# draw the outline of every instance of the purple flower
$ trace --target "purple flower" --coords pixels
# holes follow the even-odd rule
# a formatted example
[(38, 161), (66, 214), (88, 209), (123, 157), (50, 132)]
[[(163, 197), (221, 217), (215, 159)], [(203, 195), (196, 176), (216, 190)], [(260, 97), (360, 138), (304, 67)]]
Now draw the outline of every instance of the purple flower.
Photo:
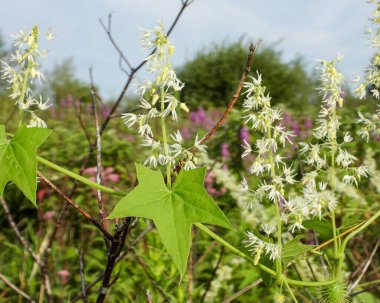
[(240, 138), (241, 142), (247, 141), (245, 142), (249, 143), (250, 140), (249, 129), (247, 126), (243, 126), (240, 131)]
[(181, 130), (181, 134), (184, 140), (186, 140), (190, 138), (191, 138), (191, 132), (189, 128), (185, 127), (184, 126)]
[(298, 136), (300, 135), (300, 129), (299, 125), (297, 121), (294, 121), (292, 124), (292, 128), (295, 135)]
[(292, 122), (292, 118), (290, 114), (289, 113), (285, 113), (284, 115), (283, 122), (285, 125), (290, 125)]
[(73, 100), (74, 102), (72, 95), (67, 95), (66, 102), (67, 100), (67, 107), (71, 108), (73, 105)]
[(223, 160), (227, 160), (230, 154), (229, 151), (229, 145), (226, 143), (222, 143), (221, 146), (221, 153)]
[(66, 107), (66, 99), (62, 98), (61, 100), (60, 98), (60, 103), (61, 107)]
[(200, 124), (204, 122), (206, 118), (206, 114), (203, 108), (198, 108), (198, 110), (196, 111), (191, 112), (189, 117), (191, 122), (195, 124)]
[(313, 127), (313, 122), (311, 118), (306, 118), (304, 122), (305, 129), (307, 130), (311, 130)]

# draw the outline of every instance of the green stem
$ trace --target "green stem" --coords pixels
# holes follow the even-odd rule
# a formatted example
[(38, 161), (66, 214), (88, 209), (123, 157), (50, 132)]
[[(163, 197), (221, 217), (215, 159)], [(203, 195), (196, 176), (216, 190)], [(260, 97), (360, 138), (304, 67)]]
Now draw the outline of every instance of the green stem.
[(380, 284), (380, 279), (375, 279), (377, 280), (374, 280), (367, 282), (362, 283), (358, 285), (357, 286), (357, 287), (362, 288), (378, 284)]
[[(335, 194), (335, 159), (336, 139), (336, 134), (335, 132), (333, 140), (331, 142), (331, 149), (332, 153), (331, 160), (331, 177), (330, 184), (332, 193)], [(334, 256), (336, 260), (338, 257), (339, 248), (337, 234), (335, 212), (333, 209), (331, 212), (332, 227), (333, 231), (334, 245)], [(336, 120), (336, 108), (334, 108), (333, 113), (333, 120)], [(337, 275), (339, 272), (338, 270)]]
[(295, 303), (299, 303), (298, 302), (290, 286), (289, 287), (289, 283), (285, 280), (284, 279), (284, 283), (290, 295)]
[(24, 111), (21, 107), (21, 106), (24, 102), (26, 89), (27, 89), (27, 85), (29, 77), (31, 66), (29, 60), (27, 66), (24, 76), (22, 88), (18, 102), (19, 106), (19, 126), (21, 126), (23, 121), (23, 115)]
[[(276, 201), (275, 206), (276, 212), (277, 234), (277, 243), (281, 248), (282, 246), (282, 225), (280, 207), (279, 205), (280, 201)], [(269, 157), (271, 169), (271, 173), (272, 183), (276, 176), (274, 159), (273, 158), (273, 152), (271, 148), (269, 151)], [(281, 278), (282, 274), (282, 263), (281, 259), (276, 259), (276, 266), (277, 278), (278, 282)], [(267, 133), (267, 138), (270, 140), (272, 137), (271, 129), (271, 125), (269, 120), (266, 121)]]
[(80, 182), (89, 186), (100, 190), (103, 192), (115, 195), (121, 196), (125, 197), (128, 193), (110, 188), (96, 183), (91, 181), (86, 178), (75, 173), (62, 167), (55, 164), (37, 155), (36, 157), (37, 161), (47, 166), (68, 176)]
[[(198, 228), (204, 232), (237, 255), (243, 258), (254, 265), (254, 260), (238, 249), (229, 243), (213, 232), (201, 223), (194, 223)], [(279, 282), (284, 281), (291, 285), (301, 286), (316, 287), (329, 285), (335, 283), (335, 280), (316, 282), (302, 281), (290, 279), (283, 276), (282, 275)], [(277, 273), (273, 270), (258, 262), (257, 266), (262, 270), (266, 272), (275, 277), (277, 277)]]
[(344, 252), (347, 244), (349, 240), (366, 228), (376, 220), (380, 217), (380, 210), (379, 210), (371, 217), (364, 223), (355, 230), (348, 234), (346, 238), (344, 239), (340, 248), (339, 255), (338, 267), (337, 268), (338, 272), (340, 272), (342, 268), (345, 255)]
[[(161, 121), (162, 133), (164, 149), (165, 157), (169, 157), (169, 153), (167, 139), (166, 126), (165, 121), (165, 117), (162, 115), (161, 116)], [(168, 161), (167, 165), (166, 166), (167, 181), (167, 185), (170, 190), (171, 186), (171, 161)], [(160, 89), (161, 105), (161, 114), (164, 112), (165, 108), (164, 100), (165, 98), (165, 93), (164, 88), (162, 85)]]

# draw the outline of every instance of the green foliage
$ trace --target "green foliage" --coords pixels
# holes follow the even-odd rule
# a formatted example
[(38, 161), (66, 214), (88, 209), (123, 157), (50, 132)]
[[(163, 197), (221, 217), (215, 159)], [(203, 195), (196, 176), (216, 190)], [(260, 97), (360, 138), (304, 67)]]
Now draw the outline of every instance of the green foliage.
[(295, 260), (300, 257), (304, 255), (308, 252), (313, 249), (314, 246), (310, 245), (306, 245), (299, 242), (301, 237), (296, 237), (296, 238), (284, 244), (281, 257), (285, 264), (287, 264), (293, 260)]
[(47, 138), (50, 134), (52, 130), (37, 128), (28, 128), (24, 125), (20, 127), (13, 138), (8, 143), (5, 133), (5, 126), (0, 125), (0, 165), (1, 169), (0, 174), (0, 195), (2, 196), (6, 185), (9, 181), (13, 181), (29, 200), (36, 205), (36, 195), (37, 183), (36, 179), (37, 169), (36, 150)]
[[(182, 67), (178, 69), (178, 77), (186, 84), (181, 93), (181, 100), (189, 104), (192, 108), (196, 108), (201, 104), (207, 107), (224, 107), (231, 97), (239, 81), (245, 66), (248, 50), (248, 46), (240, 42), (232, 43), (216, 44), (199, 52), (194, 59), (189, 61)], [(301, 58), (297, 58), (285, 64), (281, 57), (282, 54), (273, 47), (260, 45), (254, 59), (252, 70), (259, 70), (262, 74), (266, 75), (264, 84), (271, 93), (273, 104), (284, 104), (289, 108), (300, 110), (306, 107), (317, 98), (314, 88), (315, 80), (305, 72)]]
[(108, 218), (119, 218), (131, 216), (143, 217), (148, 218), (153, 220), (159, 232), (161, 238), (166, 248), (172, 257), (182, 277), (186, 270), (189, 253), (190, 243), (190, 228), (192, 223), (204, 223), (213, 224), (228, 228), (232, 228), (231, 224), (227, 218), (207, 193), (203, 186), (206, 169), (202, 168), (188, 171), (181, 170), (171, 190), (166, 187), (161, 171), (153, 171), (141, 165), (136, 164), (137, 175), (139, 184), (135, 189), (118, 203)]

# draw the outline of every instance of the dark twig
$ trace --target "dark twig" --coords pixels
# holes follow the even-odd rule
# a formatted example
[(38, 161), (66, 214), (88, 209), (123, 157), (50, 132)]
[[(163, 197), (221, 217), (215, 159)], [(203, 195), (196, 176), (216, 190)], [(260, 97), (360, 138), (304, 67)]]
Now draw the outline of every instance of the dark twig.
[(375, 255), (380, 243), (380, 237), (377, 241), (375, 246), (364, 267), (359, 276), (355, 281), (356, 282), (352, 283), (349, 289), (350, 292), (358, 285), (363, 277), (372, 261), (372, 260)]
[(255, 287), (263, 282), (263, 280), (261, 279), (259, 279), (254, 282), (250, 284), (236, 293), (230, 297), (223, 301), (223, 303), (228, 303), (232, 302), (232, 301), (240, 296), (249, 290)]
[[(101, 151), (101, 140), (99, 124), (98, 110), (96, 105), (98, 96), (94, 84), (92, 72), (92, 68), (90, 68), (89, 72), (91, 84), (91, 96), (93, 113), (95, 122), (96, 134), (96, 157), (97, 167), (96, 180), (97, 184), (102, 185), (102, 176), (101, 172), (102, 168)], [(97, 196), (99, 213), (101, 224), (105, 229), (105, 219), (104, 206), (104, 202), (102, 198), (102, 192), (97, 188)], [(107, 247), (109, 247), (109, 243), (105, 237), (105, 242)]]
[[(316, 299), (314, 297), (308, 289), (309, 288), (304, 288), (305, 291), (313, 303), (317, 303)], [(297, 275), (300, 280), (303, 280), (302, 277), (295, 264), (292, 264), (292, 266), (294, 269)]]
[(88, 299), (86, 291), (85, 283), (85, 279), (84, 266), (83, 257), (81, 249), (78, 248), (79, 261), (80, 267), (81, 284), (82, 290), (82, 299), (84, 303), (88, 303)]
[[(124, 253), (120, 254), (115, 263), (116, 264), (121, 261), (121, 260), (127, 256), (132, 246), (133, 248), (150, 230), (154, 227), (151, 225), (149, 225), (144, 231), (140, 233), (128, 247), (126, 251)], [(104, 272), (103, 272), (93, 281), (86, 286), (85, 288), (87, 292), (95, 285), (104, 277)], [(71, 303), (77, 302), (81, 297), (81, 295), (79, 292), (71, 301)]]
[(18, 239), (29, 254), (39, 266), (41, 266), (41, 262), (40, 257), (36, 254), (35, 253), (32, 248), (28, 242), (22, 235), (13, 219), (8, 206), (5, 200), (1, 197), (0, 198), (0, 202), (4, 210), (5, 214), (6, 217), (17, 238)]
[[(245, 69), (242, 75), (239, 83), (230, 101), (230, 102), (222, 116), (216, 124), (202, 139), (199, 144), (201, 145), (205, 143), (217, 130), (224, 122), (232, 109), (237, 100), (239, 96), (244, 83), (250, 71), (253, 60), (255, 54), (260, 41), (254, 46), (252, 43), (249, 48), (249, 52), (247, 60)], [(192, 149), (192, 153), (195, 153), (197, 150), (196, 146)]]
[(104, 272), (102, 283), (100, 288), (98, 297), (96, 303), (103, 303), (106, 297), (108, 291), (111, 285), (111, 279), (113, 270), (117, 259), (120, 254), (121, 250), (124, 245), (129, 228), (134, 218), (127, 218), (120, 226), (116, 226), (115, 233), (112, 240), (111, 239), (111, 244), (108, 250), (107, 259), (107, 263)]
[(318, 281), (318, 280), (313, 269), (311, 264), (309, 260), (307, 259), (306, 258), (306, 262), (310, 271), (312, 275), (314, 280), (317, 281)]
[(353, 293), (349, 294), (349, 298), (350, 296), (351, 298), (361, 294), (365, 292), (367, 292), (372, 289), (375, 289), (380, 287), (379, 285), (373, 285), (371, 286), (370, 286), (360, 291)]
[(36, 303), (35, 302), (35, 301), (22, 290), (16, 286), (11, 282), (3, 275), (0, 272), (0, 280), (4, 282), (6, 285), (30, 302)]
[[(131, 68), (131, 71), (127, 80), (119, 96), (115, 102), (111, 110), (107, 115), (102, 125), (100, 132), (100, 134), (103, 134), (111, 118), (111, 117), (117, 109), (119, 107), (120, 103), (125, 95), (127, 90), (128, 89), (131, 82), (136, 73), (145, 65), (147, 61), (145, 60), (144, 60), (134, 68)], [(179, 20), (185, 9), (185, 8), (189, 6), (193, 1), (189, 0), (181, 0), (182, 5), (174, 20), (167, 33), (168, 37), (171, 34)], [(151, 51), (150, 55), (154, 54), (156, 50), (156, 48)]]
[[(65, 202), (57, 219), (54, 225), (52, 232), (48, 236), (47, 245), (44, 251), (45, 252), (41, 252), (41, 259), (42, 263), (41, 268), (42, 278), (42, 282), (45, 286), (47, 298), (48, 303), (53, 302), (51, 298), (51, 294), (49, 294), (50, 287), (48, 283), (48, 276), (47, 271), (48, 263), (52, 246), (56, 235), (62, 223), (66, 213), (67, 208), (70, 204), (67, 202)], [(79, 174), (81, 175), (86, 167), (91, 155), (92, 155), (92, 150), (90, 150), (87, 156), (83, 161)], [(72, 198), (76, 190), (78, 185), (78, 181), (75, 181), (70, 193), (67, 197)]]
[(73, 207), (102, 232), (103, 235), (110, 240), (113, 240), (113, 236), (94, 218), (84, 210), (76, 203), (71, 199), (67, 196), (59, 189), (49, 180), (43, 175), (39, 172), (37, 172), (38, 175), (45, 183), (47, 185), (54, 191), (66, 202)]
[(224, 253), (224, 246), (222, 246), (220, 251), (218, 259), (216, 264), (205, 288), (205, 290), (200, 301), (200, 303), (203, 303), (209, 290), (210, 290), (211, 284), (216, 275), (222, 260)]
[(112, 12), (108, 14), (108, 26), (106, 26), (101, 18), (99, 18), (99, 21), (102, 27), (106, 33), (110, 41), (118, 53), (119, 55), (119, 66), (121, 70), (129, 76), (131, 72), (129, 72), (123, 68), (122, 64), (123, 60), (126, 63), (130, 70), (133, 70), (133, 68), (129, 61), (126, 57), (123, 52), (115, 41), (112, 35), (111, 29), (112, 21)]

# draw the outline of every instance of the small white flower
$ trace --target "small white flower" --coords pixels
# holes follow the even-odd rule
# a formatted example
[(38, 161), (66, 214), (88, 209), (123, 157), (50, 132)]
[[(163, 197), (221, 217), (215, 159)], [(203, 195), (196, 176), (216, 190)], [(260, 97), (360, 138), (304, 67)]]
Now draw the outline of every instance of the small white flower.
[(269, 224), (261, 224), (261, 227), (265, 234), (270, 235), (275, 231), (276, 227), (275, 225)]
[(138, 123), (138, 119), (137, 115), (136, 115), (132, 113), (125, 113), (123, 114), (122, 115), (122, 119), (123, 119), (125, 124), (129, 127), (132, 127), (137, 121)]
[(172, 134), (171, 135), (171, 139), (172, 137), (173, 141), (179, 144), (181, 144), (183, 139), (181, 134), (179, 130), (177, 130), (177, 131)]
[(40, 94), (39, 96), (39, 101), (37, 101), (37, 105), (40, 110), (45, 110), (52, 106), (52, 104), (49, 104), (49, 98), (44, 102), (43, 103), (42, 98)]
[(139, 132), (138, 130), (139, 135), (144, 136), (153, 136), (153, 133), (150, 125), (149, 124), (145, 124), (139, 127)]
[(202, 140), (203, 139), (199, 140), (198, 139), (198, 134), (197, 134), (194, 142), (194, 146), (198, 151), (202, 152), (207, 153), (206, 148), (208, 147), (205, 145), (200, 144)]
[(32, 117), (27, 127), (47, 128), (47, 127), (46, 123), (32, 112), (32, 114), (31, 112)]
[(241, 154), (241, 158), (243, 158), (249, 155), (252, 151), (252, 149), (250, 145), (247, 141), (243, 140), (243, 144), (241, 146), (243, 147), (244, 151), (242, 155)]
[(158, 163), (157, 157), (155, 155), (151, 155), (144, 163), (144, 165), (148, 165), (149, 167), (156, 168)]
[(191, 170), (196, 168), (196, 165), (192, 162), (194, 161), (188, 160), (184, 163), (184, 169), (187, 170)]
[(353, 139), (349, 133), (347, 132), (344, 137), (344, 142), (347, 143), (352, 141)]

